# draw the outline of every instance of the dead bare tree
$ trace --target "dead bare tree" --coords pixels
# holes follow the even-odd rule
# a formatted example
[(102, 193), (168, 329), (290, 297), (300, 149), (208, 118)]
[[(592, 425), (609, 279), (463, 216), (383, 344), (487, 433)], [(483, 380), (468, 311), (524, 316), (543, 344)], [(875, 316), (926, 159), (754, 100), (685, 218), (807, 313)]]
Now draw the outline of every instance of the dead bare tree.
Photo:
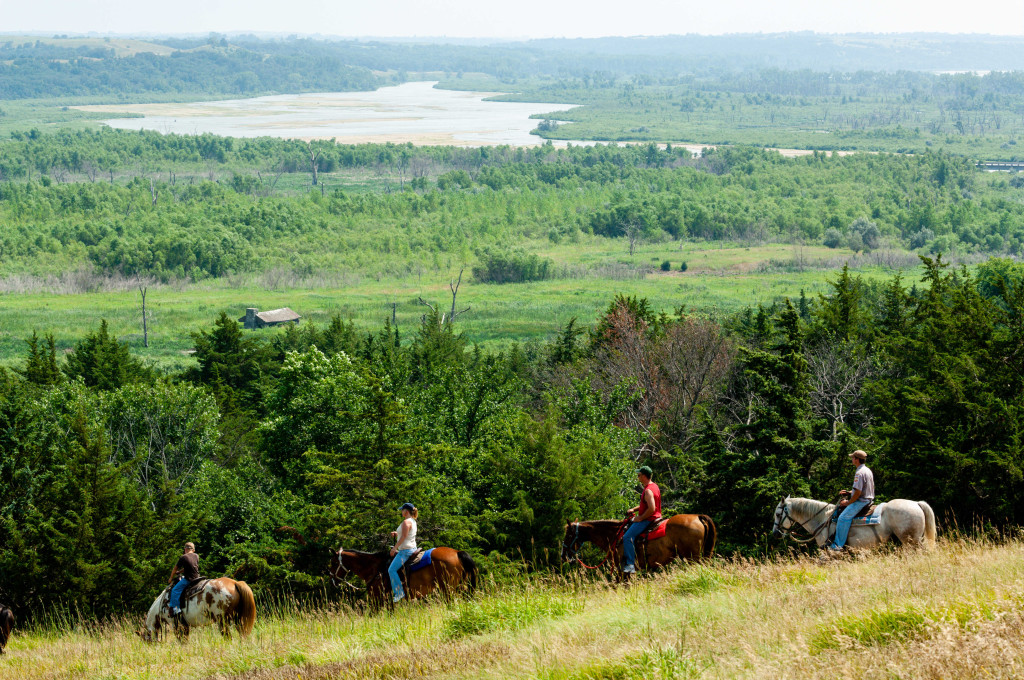
[(148, 287), (141, 282), (138, 287), (141, 295), (142, 317), (142, 322), (144, 347), (149, 348), (148, 339), (147, 311), (146, 309), (146, 298)]
[(150, 180), (150, 185), (152, 200), (152, 205), (155, 207), (157, 204), (158, 196), (158, 192), (156, 189), (154, 181), (151, 177)]
[(634, 221), (630, 221), (622, 227), (624, 236), (627, 238), (628, 242), (630, 256), (633, 256), (638, 245), (642, 242), (643, 230), (642, 226), (638, 223)]
[(321, 155), (322, 155), (323, 149), (319, 147), (314, 151), (314, 148), (310, 142), (307, 142), (306, 144), (310, 162), (310, 169), (312, 177), (311, 185), (315, 187), (319, 184), (318, 171), (318, 162)]
[(812, 412), (816, 415), (828, 419), (831, 424), (831, 437), (833, 441), (837, 440), (840, 427), (853, 423), (864, 427), (868, 412), (863, 403), (863, 385), (874, 373), (872, 362), (868, 357), (860, 356), (847, 345), (825, 341), (807, 350), (805, 354), (807, 360), (812, 390), (810, 396)]
[[(469, 311), (470, 307), (457, 311), (456, 307), (458, 292), (465, 268), (461, 268), (457, 279), (453, 278), (449, 284), (452, 299), (450, 311), (446, 313), (443, 312), (439, 313), (437, 308), (426, 301), (421, 297), (418, 298), (418, 303), (428, 307), (434, 315), (438, 316), (440, 326), (453, 323), (457, 317)], [(420, 319), (425, 321), (426, 314)]]

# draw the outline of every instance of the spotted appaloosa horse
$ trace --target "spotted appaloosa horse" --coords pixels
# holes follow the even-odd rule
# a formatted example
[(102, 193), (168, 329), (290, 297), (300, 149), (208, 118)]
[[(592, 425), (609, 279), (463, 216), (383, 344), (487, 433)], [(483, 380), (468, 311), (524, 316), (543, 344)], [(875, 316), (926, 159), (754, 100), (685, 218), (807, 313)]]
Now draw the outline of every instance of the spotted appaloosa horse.
[(187, 639), (190, 628), (217, 624), (225, 637), (231, 637), (229, 628), (232, 622), (242, 637), (248, 636), (252, 630), (256, 617), (255, 603), (252, 591), (245, 582), (223, 577), (208, 580), (195, 591), (187, 590), (182, 603), (182, 611), (185, 625), (175, 628), (175, 622), (167, 607), (170, 587), (166, 588), (156, 599), (148, 611), (144, 630), (138, 633), (146, 641), (160, 640), (165, 626), (175, 630), (179, 638)]
[(15, 618), (13, 612), (7, 607), (0, 603), (0, 654), (5, 654), (4, 650), (6, 646), (15, 623)]

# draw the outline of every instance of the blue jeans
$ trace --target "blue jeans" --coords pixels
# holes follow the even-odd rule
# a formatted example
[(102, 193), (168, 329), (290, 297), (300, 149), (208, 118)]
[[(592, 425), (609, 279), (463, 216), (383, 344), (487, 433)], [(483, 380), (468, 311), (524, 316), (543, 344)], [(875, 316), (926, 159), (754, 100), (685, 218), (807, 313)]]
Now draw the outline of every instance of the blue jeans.
[(863, 508), (872, 502), (872, 499), (859, 499), (846, 506), (838, 518), (835, 539), (831, 547), (834, 549), (841, 549), (846, 543), (851, 525), (854, 518)]
[(415, 551), (411, 550), (399, 550), (394, 557), (388, 570), (395, 602), (405, 597), (405, 593), (398, 573), (405, 562)]
[(636, 556), (634, 541), (652, 522), (646, 519), (645, 521), (633, 522), (626, 531), (623, 537), (623, 544), (626, 566), (632, 566), (635, 564)]
[(180, 609), (180, 599), (183, 592), (191, 582), (187, 579), (181, 577), (172, 587), (169, 598), (169, 605), (174, 613)]

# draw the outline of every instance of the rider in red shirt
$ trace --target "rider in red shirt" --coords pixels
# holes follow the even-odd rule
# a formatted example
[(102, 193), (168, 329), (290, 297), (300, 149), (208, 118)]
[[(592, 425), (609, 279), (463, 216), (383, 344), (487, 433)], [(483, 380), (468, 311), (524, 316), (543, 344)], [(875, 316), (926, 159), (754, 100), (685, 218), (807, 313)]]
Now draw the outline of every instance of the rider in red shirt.
[(627, 516), (634, 519), (623, 537), (623, 544), (625, 559), (624, 573), (634, 573), (636, 557), (634, 539), (646, 530), (652, 522), (661, 518), (661, 496), (659, 487), (652, 480), (652, 471), (650, 467), (644, 466), (637, 471), (637, 478), (642, 487), (640, 504), (629, 510)]

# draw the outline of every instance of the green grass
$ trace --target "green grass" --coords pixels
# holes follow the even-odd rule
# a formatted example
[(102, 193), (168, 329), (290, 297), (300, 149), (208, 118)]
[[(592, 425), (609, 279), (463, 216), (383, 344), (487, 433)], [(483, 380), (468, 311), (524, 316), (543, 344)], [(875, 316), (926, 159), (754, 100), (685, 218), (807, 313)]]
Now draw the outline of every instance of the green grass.
[[(471, 310), (459, 318), (459, 325), (469, 341), (496, 350), (517, 342), (546, 340), (573, 317), (589, 325), (603, 312), (617, 293), (647, 297), (656, 309), (672, 313), (678, 306), (717, 316), (784, 297), (797, 298), (803, 289), (809, 297), (826, 292), (833, 269), (806, 269), (802, 271), (758, 271), (759, 264), (793, 257), (794, 247), (782, 243), (748, 247), (724, 244), (652, 244), (641, 247), (631, 258), (622, 241), (595, 239), (578, 244), (542, 245), (540, 252), (581, 278), (564, 278), (520, 284), (479, 284), (469, 280), (459, 289), (458, 304)], [(106, 318), (112, 332), (152, 365), (171, 371), (193, 363), (186, 353), (192, 346), (191, 332), (209, 329), (222, 310), (237, 319), (249, 306), (264, 310), (288, 306), (303, 316), (303, 321), (325, 325), (334, 314), (354, 321), (363, 331), (376, 331), (391, 316), (391, 303), (396, 303), (396, 321), (405, 339), (412, 337), (426, 308), (418, 303), (419, 296), (446, 309), (451, 303), (448, 281), (459, 273), (457, 269), (396, 278), (337, 273), (303, 282), (276, 273), (212, 280), (196, 284), (151, 286), (147, 298), (150, 348), (142, 348), (140, 295), (134, 287), (108, 292), (72, 293), (33, 292), (0, 294), (0, 364), (20, 365), (31, 333), (54, 334), (59, 350), (67, 350)], [(809, 246), (803, 250), (807, 259), (845, 256), (851, 252)], [(656, 265), (665, 259), (689, 261), (688, 272), (662, 272)], [(612, 278), (629, 267), (648, 266), (645, 278)], [(886, 279), (891, 273), (877, 266), (860, 271), (868, 279)], [(621, 266), (601, 277), (601, 265)], [(263, 338), (281, 331), (270, 329), (258, 332)]]
[(35, 680), (71, 677), (87, 680), (104, 678), (161, 680), (180, 677), (244, 678), (251, 680), (323, 680), (339, 678), (538, 678), (546, 680), (737, 678), (787, 677), (795, 679), (833, 677), (838, 667), (860, 677), (943, 678), (1020, 677), (1024, 672), (1023, 543), (941, 540), (935, 549), (886, 551), (848, 560), (720, 560), (700, 565), (678, 565), (667, 572), (617, 588), (600, 579), (536, 576), (503, 585), (488, 577), (472, 601), (417, 602), (397, 607), (393, 613), (363, 614), (344, 607), (305, 609), (284, 601), (262, 602), (254, 633), (248, 640), (224, 640), (212, 629), (197, 629), (185, 647), (171, 641), (147, 645), (133, 634), (141, 613), (101, 624), (62, 614), (16, 631), (0, 666), (0, 679)]

